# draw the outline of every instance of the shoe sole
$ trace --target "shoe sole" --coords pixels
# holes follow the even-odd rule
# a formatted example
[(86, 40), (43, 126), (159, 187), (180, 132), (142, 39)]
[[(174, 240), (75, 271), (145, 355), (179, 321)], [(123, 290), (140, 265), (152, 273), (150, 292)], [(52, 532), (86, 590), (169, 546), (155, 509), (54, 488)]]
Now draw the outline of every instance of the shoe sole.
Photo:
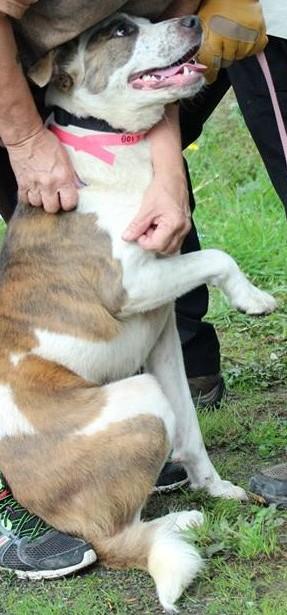
[(158, 493), (167, 493), (175, 491), (183, 487), (189, 483), (189, 480), (187, 476), (186, 478), (181, 481), (168, 485), (159, 486), (155, 486), (152, 491), (151, 493), (153, 494)]
[(0, 567), (3, 570), (7, 571), (12, 572), (21, 580), (29, 580), (33, 581), (48, 580), (58, 579), (59, 578), (68, 576), (89, 566), (97, 561), (97, 555), (92, 549), (85, 552), (84, 556), (82, 561), (74, 565), (69, 567), (56, 570), (30, 571), (24, 571), (6, 568), (7, 567)]

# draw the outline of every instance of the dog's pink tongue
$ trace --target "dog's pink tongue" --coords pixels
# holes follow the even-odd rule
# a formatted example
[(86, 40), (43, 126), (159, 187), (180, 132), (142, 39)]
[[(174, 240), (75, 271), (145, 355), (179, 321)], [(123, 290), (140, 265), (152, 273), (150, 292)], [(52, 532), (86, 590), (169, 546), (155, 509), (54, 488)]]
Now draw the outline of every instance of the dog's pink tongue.
[(158, 69), (152, 73), (152, 74), (156, 76), (167, 77), (173, 76), (182, 71), (185, 67), (196, 72), (203, 72), (205, 71), (207, 67), (203, 65), (196, 62), (192, 64), (190, 63), (186, 63), (164, 69)]

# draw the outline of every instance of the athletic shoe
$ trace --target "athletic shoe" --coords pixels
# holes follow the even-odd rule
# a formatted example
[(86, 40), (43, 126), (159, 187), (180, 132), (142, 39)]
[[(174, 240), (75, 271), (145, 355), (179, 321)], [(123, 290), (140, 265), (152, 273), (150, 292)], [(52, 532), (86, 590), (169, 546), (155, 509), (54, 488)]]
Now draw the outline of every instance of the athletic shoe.
[(193, 378), (188, 378), (189, 385), (191, 394), (195, 407), (201, 409), (207, 409), (214, 410), (219, 408), (223, 399), (225, 392), (225, 385), (223, 377), (219, 374), (199, 377)]
[(263, 499), (265, 503), (269, 504), (273, 503), (281, 507), (287, 508), (287, 463), (282, 463), (269, 468), (267, 468), (257, 472), (250, 480), (250, 491), (256, 495), (258, 495)]
[(55, 530), (23, 508), (13, 497), (2, 475), (0, 473), (0, 568), (15, 572), (19, 578), (35, 580), (59, 578), (73, 573), (94, 563), (97, 558), (92, 546), (77, 538), (62, 533)]
[(174, 491), (186, 485), (189, 481), (187, 474), (185, 470), (181, 464), (177, 463), (167, 462), (164, 466), (160, 474), (156, 484), (153, 490), (154, 493), (161, 493)]

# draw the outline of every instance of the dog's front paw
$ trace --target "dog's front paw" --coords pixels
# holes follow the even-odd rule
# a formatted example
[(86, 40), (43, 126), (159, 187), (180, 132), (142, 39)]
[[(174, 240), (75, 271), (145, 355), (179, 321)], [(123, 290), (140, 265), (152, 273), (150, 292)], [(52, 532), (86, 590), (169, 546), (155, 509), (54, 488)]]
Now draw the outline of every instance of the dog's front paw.
[(191, 527), (197, 527), (201, 526), (204, 522), (204, 517), (202, 513), (200, 511), (196, 510), (192, 510), (190, 511), (183, 511), (178, 513), (178, 516), (176, 520), (176, 525), (178, 529), (183, 530), (187, 529)]
[(276, 301), (273, 296), (266, 292), (259, 289), (247, 281), (247, 283), (238, 288), (238, 290), (233, 299), (232, 302), (233, 307), (250, 315), (261, 315), (271, 313), (276, 309), (277, 305)]
[(243, 501), (247, 501), (248, 497), (244, 489), (240, 487), (235, 485), (229, 481), (225, 480), (220, 480), (213, 483), (207, 486), (207, 490), (210, 495), (214, 497), (222, 497), (228, 499), (235, 499)]

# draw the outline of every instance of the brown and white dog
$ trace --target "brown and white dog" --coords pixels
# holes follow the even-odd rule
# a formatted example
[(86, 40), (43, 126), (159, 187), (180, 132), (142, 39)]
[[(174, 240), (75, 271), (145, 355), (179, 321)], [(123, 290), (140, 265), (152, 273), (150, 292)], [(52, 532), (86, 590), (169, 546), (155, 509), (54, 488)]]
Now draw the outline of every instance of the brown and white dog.
[[(196, 511), (177, 512), (149, 522), (140, 521), (141, 511), (171, 450), (174, 458), (183, 462), (193, 489), (205, 487), (210, 495), (245, 499), (244, 491), (219, 477), (206, 452), (185, 375), (181, 350), (175, 323), (173, 301), (179, 296), (206, 282), (221, 288), (233, 306), (250, 314), (272, 312), (276, 303), (270, 295), (257, 289), (245, 278), (232, 258), (222, 251), (212, 250), (163, 258), (143, 250), (138, 244), (122, 241), (122, 233), (137, 212), (152, 175), (149, 140), (135, 138), (129, 148), (115, 143), (104, 148), (114, 158), (113, 165), (86, 151), (67, 145), (76, 172), (83, 184), (76, 211), (51, 216), (41, 210), (19, 205), (9, 226), (1, 257), (0, 316), (1, 353), (0, 362), (0, 466), (16, 497), (24, 506), (60, 530), (80, 536), (91, 542), (104, 565), (116, 567), (135, 566), (149, 571), (155, 581), (160, 601), (165, 609), (172, 610), (177, 599), (201, 568), (201, 559), (194, 547), (182, 540), (181, 529), (202, 522), (202, 514)], [(145, 20), (118, 15), (98, 27), (93, 28), (48, 57), (34, 72), (34, 78), (43, 84), (49, 81), (48, 102), (78, 117), (97, 117), (125, 133), (148, 130), (162, 118), (165, 104), (197, 92), (203, 83), (202, 71), (192, 59), (200, 43), (200, 29), (197, 20), (191, 17), (152, 24)], [(96, 137), (95, 130), (71, 123), (64, 129), (67, 135)], [(144, 364), (145, 374), (134, 375)]]

